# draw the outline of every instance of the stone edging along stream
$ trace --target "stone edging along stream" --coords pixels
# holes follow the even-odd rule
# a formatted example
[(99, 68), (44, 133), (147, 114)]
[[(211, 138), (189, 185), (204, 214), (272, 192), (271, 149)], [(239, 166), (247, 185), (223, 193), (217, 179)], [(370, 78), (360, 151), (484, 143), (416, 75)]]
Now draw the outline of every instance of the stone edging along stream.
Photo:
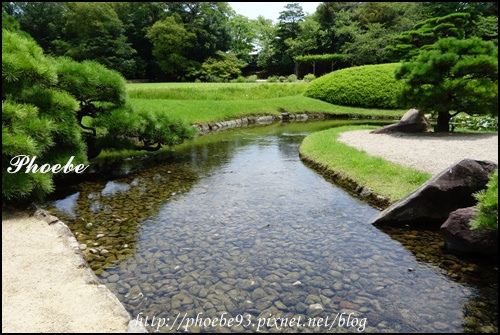
[(54, 226), (66, 245), (72, 250), (78, 263), (78, 268), (82, 268), (84, 271), (85, 283), (91, 285), (97, 285), (100, 290), (106, 295), (115, 306), (114, 310), (116, 314), (122, 315), (129, 320), (126, 331), (128, 333), (148, 333), (147, 329), (141, 324), (137, 324), (130, 314), (119, 300), (114, 293), (113, 293), (103, 284), (101, 284), (98, 278), (90, 267), (84, 256), (74, 235), (67, 225), (56, 217), (50, 214), (45, 210), (38, 207), (32, 215), (36, 218), (46, 222), (50, 225)]
[(362, 119), (383, 120), (399, 120), (401, 117), (385, 116), (359, 115), (360, 114), (339, 114), (317, 113), (319, 112), (311, 113), (307, 112), (294, 114), (281, 110), (279, 115), (255, 116), (251, 116), (229, 120), (198, 124), (191, 125), (200, 132), (199, 133), (203, 134), (214, 131), (245, 126), (252, 124), (259, 124), (264, 125), (280, 121), (284, 122), (289, 121), (325, 120), (332, 120), (336, 119), (341, 120), (358, 120)]
[[(352, 114), (338, 114), (338, 115), (323, 113), (307, 113), (293, 114), (282, 110), (280, 115), (275, 115), (252, 117), (248, 117), (226, 121), (222, 121), (204, 124), (194, 124), (193, 127), (197, 129), (200, 134), (206, 134), (210, 132), (245, 126), (251, 124), (258, 124), (265, 125), (273, 122), (318, 120), (327, 119), (332, 120), (336, 119), (341, 120), (358, 120), (362, 119), (383, 120), (399, 120), (401, 117), (364, 115)], [(359, 184), (354, 180), (343, 175), (333, 169), (311, 159), (299, 153), (299, 157), (303, 162), (326, 178), (342, 188), (354, 196), (381, 210), (391, 205), (390, 199), (375, 193), (369, 188)]]

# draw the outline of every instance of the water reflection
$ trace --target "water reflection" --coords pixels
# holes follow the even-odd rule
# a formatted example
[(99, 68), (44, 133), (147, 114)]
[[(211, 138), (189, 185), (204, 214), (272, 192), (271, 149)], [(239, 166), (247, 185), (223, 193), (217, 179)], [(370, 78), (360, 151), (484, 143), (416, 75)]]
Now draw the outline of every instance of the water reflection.
[(69, 217), (69, 218), (74, 219), (76, 218), (75, 209), (77, 205), (77, 200), (80, 196), (80, 192), (77, 192), (63, 199), (55, 201), (54, 204), (55, 207), (58, 211), (63, 213)]
[[(366, 320), (366, 332), (489, 332), (497, 329), (497, 270), (490, 265), (481, 265), (446, 255), (438, 232), (400, 231), (396, 230), (384, 232), (368, 224), (378, 211), (331, 184), (301, 163), (298, 157), (298, 146), (307, 133), (335, 125), (332, 121), (239, 129), (202, 137), (171, 152), (147, 159), (127, 161), (127, 174), (116, 165), (113, 180), (85, 182), (76, 186), (81, 195), (75, 199), (74, 220), (68, 216), (67, 221), (80, 242), (90, 246), (85, 252), (93, 269), (124, 304), (134, 317), (139, 314), (173, 319), (178, 315), (194, 318), (201, 314), (205, 318), (233, 317), (251, 321), (249, 325), (238, 323), (228, 326), (191, 326), (188, 331), (279, 332), (359, 331), (354, 327), (311, 324), (306, 321), (312, 318), (332, 318), (339, 313)], [(257, 329), (258, 321), (269, 317), (296, 318), (305, 323), (278, 329), (272, 326)], [(59, 217), (66, 215), (55, 206), (54, 210)], [(159, 331), (170, 332), (171, 328), (163, 327)], [(118, 180), (116, 171), (122, 171)]]

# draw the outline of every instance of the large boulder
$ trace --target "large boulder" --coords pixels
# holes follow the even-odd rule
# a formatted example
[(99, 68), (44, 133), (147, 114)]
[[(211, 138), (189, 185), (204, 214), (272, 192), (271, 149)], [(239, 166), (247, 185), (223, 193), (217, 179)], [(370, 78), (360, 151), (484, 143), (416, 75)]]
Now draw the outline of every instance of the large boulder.
[(471, 230), (469, 223), (473, 217), (478, 213), (475, 207), (467, 207), (458, 209), (450, 213), (449, 217), (441, 227), (440, 230), (445, 242), (446, 248), (451, 252), (459, 254), (467, 254), (472, 255), (477, 254), (489, 256), (498, 257), (498, 231), (487, 230), (483, 229), (477, 230)]
[(398, 123), (387, 125), (378, 129), (371, 131), (371, 133), (378, 134), (383, 134), (399, 132), (410, 133), (423, 132), (427, 132), (431, 130), (431, 126), (427, 117), (417, 109), (411, 109), (406, 112)]
[(439, 228), (446, 220), (451, 212), (459, 208), (474, 206), (477, 202), (473, 195), (478, 191), (486, 188), (489, 174), (497, 168), (497, 164), (489, 161), (480, 161), (469, 159), (463, 159), (439, 173), (407, 196), (393, 204), (380, 213), (372, 222), (375, 225), (417, 225), (423, 228)]

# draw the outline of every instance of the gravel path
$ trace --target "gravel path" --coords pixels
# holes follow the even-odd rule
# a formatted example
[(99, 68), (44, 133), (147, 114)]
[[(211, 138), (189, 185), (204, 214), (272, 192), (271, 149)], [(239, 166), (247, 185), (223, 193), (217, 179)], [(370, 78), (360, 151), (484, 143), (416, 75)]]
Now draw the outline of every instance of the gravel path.
[(389, 161), (430, 173), (435, 175), (461, 159), (488, 160), (498, 164), (498, 134), (447, 133), (406, 133), (384, 134), (371, 134), (369, 130), (355, 130), (340, 134), (339, 141), (364, 151), (370, 155), (381, 157)]
[(83, 332), (88, 333), (103, 333), (126, 332), (130, 316), (115, 296), (104, 286), (92, 282), (94, 278), (88, 274), (90, 269), (83, 267), (70, 243), (76, 240), (57, 224), (50, 225), (46, 222), (20, 212), (5, 214), (3, 210), (2, 217), (2, 332), (63, 333)]

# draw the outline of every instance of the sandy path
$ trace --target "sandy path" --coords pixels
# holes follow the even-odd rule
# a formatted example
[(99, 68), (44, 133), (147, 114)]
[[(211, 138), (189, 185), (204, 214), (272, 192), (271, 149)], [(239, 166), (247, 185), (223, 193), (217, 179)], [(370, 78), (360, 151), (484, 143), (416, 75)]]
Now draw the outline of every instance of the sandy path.
[(81, 261), (70, 243), (77, 241), (64, 229), (65, 225), (59, 224), (49, 225), (46, 221), (19, 213), (18, 214), (2, 215), (2, 332), (125, 332), (130, 319), (129, 315), (115, 296), (103, 285), (98, 285), (90, 269), (81, 266)]
[(381, 157), (389, 161), (430, 173), (435, 175), (461, 159), (488, 160), (498, 164), (498, 134), (446, 133), (429, 133), (407, 134), (400, 133), (392, 134), (371, 134), (369, 130), (357, 130), (340, 133), (339, 141), (364, 151), (370, 155)]

